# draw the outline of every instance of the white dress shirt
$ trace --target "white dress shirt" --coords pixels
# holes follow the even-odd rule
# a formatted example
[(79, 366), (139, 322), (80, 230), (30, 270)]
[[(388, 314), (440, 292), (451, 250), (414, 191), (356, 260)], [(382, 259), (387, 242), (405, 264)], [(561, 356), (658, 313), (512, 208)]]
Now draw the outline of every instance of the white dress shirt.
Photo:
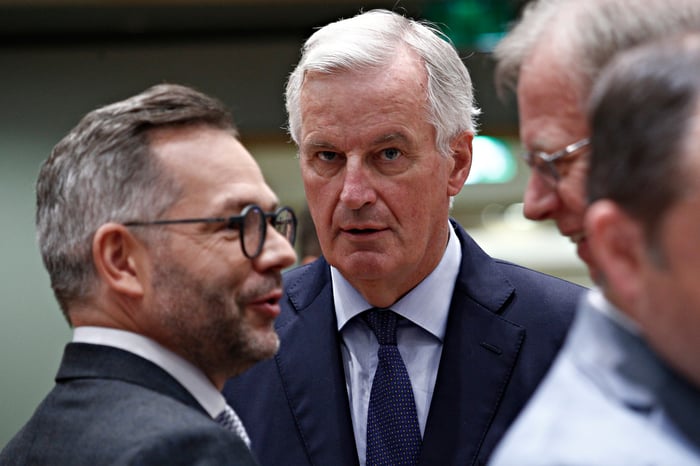
[[(412, 323), (400, 321), (397, 331), (397, 345), (410, 377), (415, 400), (419, 425), (423, 436), (437, 375), (451, 300), (461, 261), (461, 246), (449, 224), (449, 240), (441, 261), (431, 273), (411, 291), (391, 306), (392, 310)], [(353, 318), (372, 307), (349, 283), (336, 268), (331, 267), (333, 295), (339, 331), (342, 338), (341, 352), (343, 361), (356, 445), (361, 466), (365, 466), (366, 446), (367, 413), (372, 382), (377, 365), (378, 342), (369, 328), (362, 320)]]

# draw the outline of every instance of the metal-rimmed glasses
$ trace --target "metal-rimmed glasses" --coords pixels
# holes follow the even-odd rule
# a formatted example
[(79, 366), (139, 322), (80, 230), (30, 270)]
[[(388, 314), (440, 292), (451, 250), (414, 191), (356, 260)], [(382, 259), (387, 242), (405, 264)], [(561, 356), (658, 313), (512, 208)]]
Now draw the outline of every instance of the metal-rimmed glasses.
[(148, 226), (199, 223), (225, 223), (226, 229), (238, 229), (240, 234), (242, 251), (247, 258), (252, 259), (256, 258), (262, 251), (266, 237), (266, 226), (268, 219), (271, 225), (293, 245), (296, 237), (297, 219), (293, 210), (286, 206), (280, 207), (273, 212), (264, 212), (260, 206), (252, 204), (245, 207), (240, 215), (225, 217), (174, 219), (147, 221), (131, 221), (123, 224), (127, 226)]
[(551, 187), (555, 187), (561, 179), (561, 174), (556, 165), (557, 161), (574, 154), (590, 144), (590, 139), (586, 137), (566, 146), (565, 148), (552, 154), (541, 151), (529, 151), (522, 154), (523, 158), (529, 167), (536, 170)]

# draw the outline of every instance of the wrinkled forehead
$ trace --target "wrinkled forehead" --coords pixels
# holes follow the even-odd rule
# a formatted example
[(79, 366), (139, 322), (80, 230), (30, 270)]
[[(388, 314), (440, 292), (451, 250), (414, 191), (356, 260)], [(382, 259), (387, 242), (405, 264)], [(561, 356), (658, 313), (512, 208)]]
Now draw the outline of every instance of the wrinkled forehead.
[(182, 198), (188, 198), (220, 204), (239, 198), (245, 204), (255, 202), (269, 204), (277, 202), (274, 194), (266, 183), (260, 168), (253, 157), (240, 141), (229, 132), (221, 129), (200, 126), (189, 128), (175, 128), (161, 131), (153, 136), (151, 145), (155, 155), (166, 172), (179, 186), (182, 192)]
[(517, 86), (518, 111), (522, 139), (527, 142), (537, 134), (559, 131), (561, 126), (570, 127), (567, 131), (584, 132), (581, 136), (587, 135), (587, 101), (590, 90), (574, 77), (575, 70), (571, 68), (570, 61), (559, 54), (556, 46), (547, 43), (535, 48), (523, 63)]

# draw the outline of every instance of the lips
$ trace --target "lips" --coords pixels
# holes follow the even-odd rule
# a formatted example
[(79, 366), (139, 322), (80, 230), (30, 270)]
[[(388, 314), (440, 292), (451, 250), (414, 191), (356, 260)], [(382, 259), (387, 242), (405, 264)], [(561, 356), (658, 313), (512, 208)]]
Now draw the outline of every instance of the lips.
[(352, 228), (350, 229), (346, 229), (342, 230), (346, 233), (349, 233), (355, 235), (364, 235), (374, 233), (380, 231), (379, 229), (374, 229), (368, 228), (364, 229), (356, 228)]
[(593, 264), (591, 254), (589, 249), (586, 235), (584, 233), (580, 233), (575, 235), (569, 236), (572, 242), (577, 245), (577, 254), (582, 261), (589, 267)]
[(282, 290), (278, 288), (253, 299), (248, 303), (248, 307), (257, 313), (273, 319), (279, 315), (280, 311), (279, 302), (282, 296)]
[(341, 232), (354, 235), (367, 235), (383, 231), (387, 229), (384, 225), (380, 225), (367, 223), (360, 224), (348, 224), (341, 227), (340, 230)]
[(565, 236), (568, 236), (572, 242), (577, 244), (578, 243), (585, 239), (586, 235), (585, 232), (577, 232), (579, 233), (575, 233)]

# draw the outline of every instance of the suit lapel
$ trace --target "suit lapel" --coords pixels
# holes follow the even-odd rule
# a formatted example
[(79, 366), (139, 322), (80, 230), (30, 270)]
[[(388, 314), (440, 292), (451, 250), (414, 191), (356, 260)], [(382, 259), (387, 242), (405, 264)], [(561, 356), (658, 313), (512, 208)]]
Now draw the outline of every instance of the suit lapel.
[[(525, 334), (524, 329), (502, 318), (499, 314), (513, 295), (514, 288), (500, 272), (491, 258), (485, 254), (461, 228), (457, 226), (456, 231), (462, 245), (462, 262), (451, 305), (441, 360), (423, 442), (420, 465), (470, 464), (474, 462), (499, 405), (518, 356)], [(275, 357), (289, 402), (313, 464), (357, 465), (357, 456), (351, 421), (333, 302), (328, 264), (322, 258), (289, 279), (287, 292), (296, 312), (290, 313), (278, 322), (278, 330), (285, 349)], [(318, 378), (319, 374), (332, 374), (327, 378)], [(453, 457), (453, 463), (446, 463), (446, 457)]]
[(457, 233), (462, 245), (462, 262), (451, 305), (441, 360), (426, 427), (420, 461), (422, 465), (446, 464), (465, 465), (474, 463), (486, 435), (501, 401), (503, 393), (513, 370), (525, 335), (525, 329), (502, 318), (499, 314), (513, 294), (514, 288), (499, 271), (492, 260), (458, 226)]
[(307, 268), (289, 284), (287, 293), (297, 312), (288, 314), (278, 325), (278, 332), (285, 348), (275, 357), (288, 400), (312, 463), (322, 465), (328, 464), (353, 466), (358, 464), (342, 360), (340, 353), (340, 341), (334, 309), (328, 264), (322, 258)]

